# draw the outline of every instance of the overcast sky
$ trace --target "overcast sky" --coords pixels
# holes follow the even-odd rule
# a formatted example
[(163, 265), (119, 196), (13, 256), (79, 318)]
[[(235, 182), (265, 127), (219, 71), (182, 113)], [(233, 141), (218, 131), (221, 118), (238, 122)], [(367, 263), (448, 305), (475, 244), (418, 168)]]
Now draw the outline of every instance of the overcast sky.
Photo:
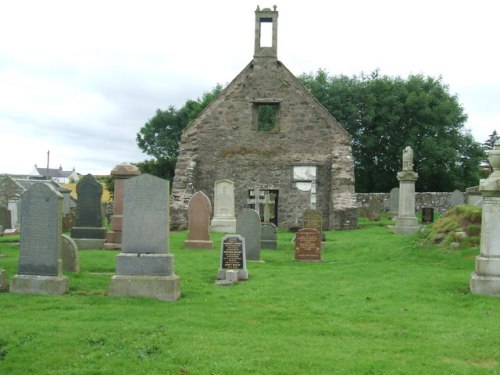
[(136, 134), (157, 108), (180, 107), (189, 99), (196, 99), (216, 85), (229, 83), (252, 59), (254, 44), (254, 12), (257, 7), (278, 7), (278, 58), (296, 75), (315, 72), (321, 67), (333, 75), (340, 74), (352, 75), (379, 69), (381, 74), (406, 77), (410, 74), (422, 74), (441, 79), (457, 97), (469, 117), (466, 127), (481, 144), (495, 130), (500, 131), (500, 2), (496, 0), (343, 0), (271, 1), (245, 0), (134, 1), (86, 0), (17, 0), (0, 2), (0, 173), (30, 173), (35, 163), (46, 168), (49, 149), (51, 168), (75, 169), (79, 173), (108, 174), (115, 165), (124, 162), (137, 162), (150, 158), (139, 150), (135, 140)]

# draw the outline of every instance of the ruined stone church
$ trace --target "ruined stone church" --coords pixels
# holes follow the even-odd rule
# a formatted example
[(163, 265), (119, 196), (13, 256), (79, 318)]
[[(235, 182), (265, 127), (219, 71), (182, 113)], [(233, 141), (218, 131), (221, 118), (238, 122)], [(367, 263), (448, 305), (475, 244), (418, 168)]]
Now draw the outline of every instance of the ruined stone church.
[[(275, 7), (255, 10), (255, 46), (253, 59), (229, 84), (223, 91), (183, 132), (173, 185), (171, 200), (171, 227), (182, 228), (187, 225), (187, 205), (191, 196), (197, 191), (203, 191), (214, 202), (214, 183), (219, 180), (228, 179), (234, 182), (235, 212), (248, 207), (262, 210), (266, 206), (269, 220), (286, 229), (301, 225), (301, 218), (304, 211), (313, 207), (322, 212), (323, 228), (336, 229), (351, 229), (357, 225), (356, 202), (354, 192), (354, 175), (350, 136), (330, 114), (277, 58), (278, 13)], [(265, 29), (270, 31), (269, 41), (263, 38)]]

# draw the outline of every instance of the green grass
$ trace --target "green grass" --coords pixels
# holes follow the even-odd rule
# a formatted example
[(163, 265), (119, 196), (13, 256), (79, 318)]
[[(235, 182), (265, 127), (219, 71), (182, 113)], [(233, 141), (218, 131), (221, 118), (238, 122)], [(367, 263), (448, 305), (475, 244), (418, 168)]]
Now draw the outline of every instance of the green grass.
[[(221, 234), (213, 234), (215, 250), (183, 249), (186, 232), (171, 232), (171, 250), (176, 256), (176, 273), (180, 276), (182, 296), (177, 302), (165, 302), (142, 298), (106, 297), (109, 280), (114, 273), (116, 251), (80, 251), (81, 273), (67, 275), (70, 279), (70, 293), (59, 297), (21, 295), (12, 293), (0, 293), (0, 374), (116, 374), (133, 373), (156, 374), (490, 374), (500, 372), (500, 298), (471, 295), (468, 285), (477, 249), (467, 248), (451, 251), (438, 247), (421, 247), (419, 235), (395, 236), (385, 225), (390, 222), (383, 220), (379, 222), (360, 221), (360, 230), (328, 232), (321, 264), (293, 261), (293, 233), (279, 232), (279, 250), (262, 250), (263, 263), (248, 262), (249, 280), (229, 287), (213, 285), (219, 264)], [(18, 244), (0, 243), (0, 265), (11, 277), (17, 270)]]

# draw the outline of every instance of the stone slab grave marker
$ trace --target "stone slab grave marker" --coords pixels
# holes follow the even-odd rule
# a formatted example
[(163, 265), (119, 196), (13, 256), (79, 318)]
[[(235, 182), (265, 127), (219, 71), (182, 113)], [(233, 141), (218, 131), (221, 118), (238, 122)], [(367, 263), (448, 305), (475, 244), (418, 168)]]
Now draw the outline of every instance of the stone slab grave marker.
[(104, 245), (106, 236), (106, 230), (103, 226), (103, 216), (101, 204), (101, 200), (103, 189), (101, 184), (90, 173), (81, 178), (76, 187), (77, 193), (77, 201), (75, 222), (74, 226), (71, 230), (71, 237), (76, 243), (79, 250), (90, 249), (102, 249)]
[(0, 269), (0, 291), (4, 291), (8, 290), (8, 288), (6, 280), (6, 271), (2, 269)]
[(266, 249), (277, 249), (277, 230), (276, 226), (272, 223), (263, 223), (261, 226), (261, 248)]
[(481, 179), (479, 189), (483, 198), (481, 228), (480, 249), (480, 253), (475, 260), (475, 272), (472, 273), (470, 281), (470, 289), (472, 293), (483, 295), (500, 296), (500, 140), (497, 140), (493, 149), (489, 151), (489, 162), (493, 169), (493, 173), (486, 179)]
[(381, 203), (377, 198), (373, 198), (369, 201), (367, 217), (371, 221), (380, 221), (381, 217)]
[(451, 195), (450, 198), (450, 206), (453, 207), (459, 205), (463, 205), (465, 202), (465, 197), (463, 193), (462, 192), (458, 190), (454, 190)]
[(433, 223), (434, 221), (434, 208), (432, 207), (423, 207), (422, 210), (422, 223)]
[(211, 204), (209, 199), (203, 192), (199, 191), (191, 196), (188, 206), (188, 232), (187, 239), (184, 243), (185, 248), (198, 248), (213, 249), (213, 243), (210, 239), (210, 226)]
[(62, 204), (63, 196), (50, 185), (43, 183), (33, 184), (22, 196), (21, 215), (21, 231), (20, 248), (17, 274), (11, 278), (11, 292), (31, 294), (61, 295), (68, 291), (69, 287), (68, 278), (63, 275), (61, 252), (62, 218)]
[(63, 234), (61, 237), (62, 245), (62, 251), (61, 255), (63, 266), (63, 272), (80, 272), (79, 255), (78, 248), (76, 242), (68, 236)]
[(8, 229), (12, 228), (11, 223), (11, 211), (6, 208), (7, 207), (0, 206), (0, 227), (2, 227), (6, 229)]
[(417, 232), (420, 228), (415, 213), (415, 182), (418, 178), (418, 174), (413, 171), (413, 151), (411, 147), (407, 146), (403, 152), (403, 166), (402, 171), (398, 172), (397, 177), (400, 183), (398, 215), (393, 230), (396, 234), (409, 234)]
[(295, 260), (316, 261), (321, 261), (321, 237), (319, 231), (315, 229), (305, 228), (300, 230), (296, 233), (295, 242)]
[(399, 188), (395, 188), (391, 189), (390, 194), (390, 199), (388, 216), (391, 220), (396, 218), (398, 214), (399, 204)]
[(232, 283), (238, 280), (248, 280), (248, 272), (246, 266), (246, 256), (245, 239), (239, 235), (227, 235), (222, 239), (221, 244), (220, 267), (217, 274), (217, 280), (222, 281), (221, 284), (226, 283)]
[(175, 273), (175, 256), (169, 252), (169, 181), (148, 174), (144, 174), (126, 180), (124, 190), (123, 236), (122, 251), (116, 258), (116, 275), (112, 277), (110, 281), (109, 294), (115, 296), (128, 296), (149, 297), (167, 301), (177, 300), (180, 296), (180, 279)]
[(124, 185), (126, 180), (130, 178), (141, 174), (140, 169), (130, 163), (123, 163), (114, 167), (111, 173), (114, 181), (113, 212), (111, 216), (111, 231), (107, 233), (106, 242), (104, 245), (104, 249), (121, 249), (122, 239), (123, 212), (124, 198)]
[(325, 236), (322, 229), (323, 227), (322, 223), (323, 225), (322, 215), (320, 211), (313, 209), (308, 209), (304, 211), (303, 216), (303, 224), (302, 228), (316, 229), (320, 234), (320, 237), (322, 241), (326, 241)]
[(234, 190), (234, 182), (225, 179), (223, 180), (219, 180), (215, 182), (214, 193), (214, 216), (211, 223), (211, 230), (215, 232), (236, 233), (235, 201)]
[(259, 261), (261, 260), (260, 254), (261, 244), (261, 222), (259, 214), (255, 210), (247, 208), (242, 209), (237, 218), (236, 230), (238, 234), (245, 238), (246, 254), (246, 260)]

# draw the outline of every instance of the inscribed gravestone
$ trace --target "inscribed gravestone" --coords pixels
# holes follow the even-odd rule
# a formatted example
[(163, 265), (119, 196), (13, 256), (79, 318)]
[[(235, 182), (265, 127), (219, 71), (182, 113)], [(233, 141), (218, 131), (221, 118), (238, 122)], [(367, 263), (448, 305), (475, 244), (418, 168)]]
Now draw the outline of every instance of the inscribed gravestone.
[(214, 193), (214, 216), (211, 223), (211, 230), (217, 232), (235, 233), (236, 229), (235, 205), (234, 188), (234, 184), (231, 180), (220, 180), (215, 182)]
[(11, 279), (11, 291), (19, 293), (46, 294), (56, 295), (63, 294), (68, 290), (68, 280), (62, 273), (61, 247), (62, 213), (62, 195), (51, 186), (43, 183), (33, 184), (22, 196), (21, 217), (21, 229), (20, 252), (18, 264), (18, 274)]
[(397, 178), (400, 183), (398, 215), (396, 221), (393, 231), (398, 234), (408, 234), (417, 232), (420, 228), (415, 213), (415, 182), (418, 178), (418, 174), (413, 171), (413, 149), (408, 145), (403, 151), (403, 166), (402, 171), (398, 172)]
[(390, 194), (390, 206), (388, 214), (389, 218), (391, 219), (395, 218), (398, 214), (399, 202), (399, 188), (395, 188), (391, 189)]
[(6, 229), (12, 228), (11, 223), (11, 212), (6, 207), (0, 206), (0, 226)]
[(106, 230), (103, 226), (103, 217), (102, 213), (101, 200), (103, 189), (101, 184), (90, 174), (81, 178), (76, 187), (78, 199), (76, 209), (75, 225), (71, 230), (71, 236), (77, 244), (80, 250), (87, 249), (102, 249), (106, 238)]
[(61, 256), (63, 265), (63, 272), (79, 272), (80, 268), (79, 261), (79, 256), (77, 244), (68, 236), (63, 234), (61, 237), (62, 245), (62, 252)]
[(168, 251), (169, 217), (169, 182), (160, 178), (147, 174), (127, 179), (124, 187), (123, 237), (122, 251), (116, 258), (116, 275), (111, 278), (109, 294), (117, 296), (142, 296), (171, 301), (180, 298), (180, 285), (179, 278), (175, 273), (175, 256)]
[(295, 242), (295, 260), (320, 261), (321, 259), (321, 239), (319, 231), (315, 229), (305, 228), (300, 230), (296, 233)]
[(368, 208), (368, 219), (372, 221), (379, 221), (380, 219), (381, 204), (380, 201), (376, 198), (374, 198), (370, 200)]
[(465, 203), (465, 199), (464, 195), (461, 191), (457, 190), (454, 190), (451, 195), (450, 198), (450, 206), (452, 207), (458, 205), (462, 205)]
[(261, 231), (261, 222), (259, 214), (255, 210), (247, 208), (243, 208), (237, 218), (236, 228), (237, 234), (241, 235), (245, 239), (246, 253), (246, 259), (249, 260), (260, 261)]
[(261, 227), (261, 248), (268, 249), (277, 249), (277, 230), (276, 226), (272, 223), (264, 223)]
[(219, 280), (223, 280), (227, 279), (227, 274), (229, 270), (233, 270), (237, 272), (237, 279), (242, 280), (248, 280), (248, 272), (246, 266), (246, 258), (245, 239), (239, 235), (226, 235), (221, 242), (221, 248), (220, 267), (218, 271), (217, 278)]
[(209, 198), (202, 192), (198, 190), (191, 198), (188, 204), (188, 236), (183, 245), (187, 248), (200, 248), (213, 249), (213, 243), (210, 239), (210, 235), (209, 230), (210, 226), (211, 206)]
[(324, 234), (322, 230), (322, 215), (320, 211), (312, 209), (308, 209), (304, 211), (303, 218), (303, 228), (317, 229), (320, 234), (320, 238), (324, 241)]

